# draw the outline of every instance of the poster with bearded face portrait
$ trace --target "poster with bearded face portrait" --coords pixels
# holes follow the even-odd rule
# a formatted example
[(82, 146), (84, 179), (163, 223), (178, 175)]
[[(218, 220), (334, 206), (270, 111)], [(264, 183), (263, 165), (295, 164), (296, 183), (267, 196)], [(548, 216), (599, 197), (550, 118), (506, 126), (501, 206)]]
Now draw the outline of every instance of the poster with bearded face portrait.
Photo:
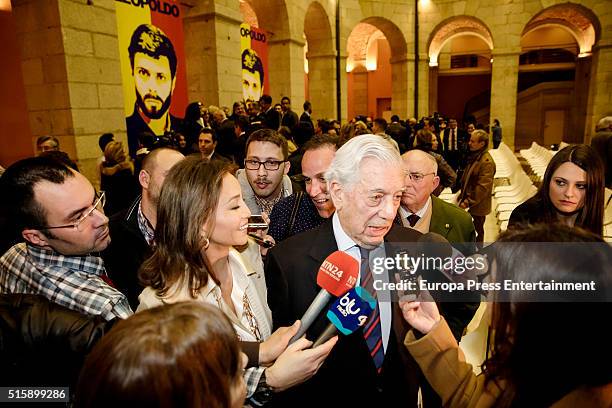
[(187, 95), (182, 18), (178, 0), (157, 0), (153, 1), (115, 0), (119, 47), (127, 133), (130, 156), (135, 157), (139, 148), (146, 146), (155, 140), (154, 136), (163, 136), (166, 132), (179, 130), (182, 116), (187, 105)]

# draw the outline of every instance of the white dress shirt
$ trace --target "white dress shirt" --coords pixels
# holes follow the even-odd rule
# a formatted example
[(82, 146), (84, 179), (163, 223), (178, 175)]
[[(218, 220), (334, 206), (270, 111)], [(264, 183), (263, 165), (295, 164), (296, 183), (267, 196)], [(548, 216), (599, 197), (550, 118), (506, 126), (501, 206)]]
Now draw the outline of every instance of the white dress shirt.
[[(380, 315), (380, 319), (384, 351), (386, 352), (390, 334), (392, 315), (392, 311), (390, 299), (390, 294), (388, 290), (384, 291), (380, 290), (376, 292)], [(341, 225), (337, 212), (332, 216), (332, 222), (334, 234), (338, 249), (348, 254), (361, 263), (361, 256), (359, 246), (346, 234)], [(385, 256), (384, 242), (370, 251), (370, 268), (372, 268), (372, 259)], [(387, 273), (383, 273), (379, 275), (373, 275), (373, 279), (388, 283), (389, 278)], [(356, 284), (359, 285), (362, 277), (360, 275)]]

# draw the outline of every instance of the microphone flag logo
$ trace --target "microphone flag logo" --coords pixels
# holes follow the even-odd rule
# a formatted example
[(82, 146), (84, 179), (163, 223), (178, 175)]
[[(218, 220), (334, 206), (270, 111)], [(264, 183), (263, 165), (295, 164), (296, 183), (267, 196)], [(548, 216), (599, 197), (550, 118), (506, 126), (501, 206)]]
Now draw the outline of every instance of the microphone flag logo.
[(376, 302), (372, 295), (366, 290), (360, 286), (356, 286), (334, 301), (327, 313), (327, 317), (340, 333), (347, 335), (353, 333), (360, 327), (364, 325), (368, 318), (372, 313), (376, 306)]

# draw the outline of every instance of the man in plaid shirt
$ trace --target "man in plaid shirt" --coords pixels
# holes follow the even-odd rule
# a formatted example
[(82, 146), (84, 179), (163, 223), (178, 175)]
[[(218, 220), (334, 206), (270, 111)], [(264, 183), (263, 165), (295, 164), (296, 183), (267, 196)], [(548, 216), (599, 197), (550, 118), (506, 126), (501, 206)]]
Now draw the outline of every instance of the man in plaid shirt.
[(82, 175), (50, 157), (37, 157), (22, 160), (10, 166), (0, 180), (0, 196), (4, 197), (3, 205), (6, 218), (14, 222), (15, 229), (25, 241), (10, 248), (0, 259), (0, 293), (26, 293), (39, 294), (51, 301), (87, 315), (99, 315), (107, 320), (115, 318), (127, 318), (132, 312), (125, 296), (113, 287), (106, 274), (102, 259), (91, 254), (105, 249), (110, 242), (108, 219), (103, 213), (104, 193), (96, 193), (90, 182)]

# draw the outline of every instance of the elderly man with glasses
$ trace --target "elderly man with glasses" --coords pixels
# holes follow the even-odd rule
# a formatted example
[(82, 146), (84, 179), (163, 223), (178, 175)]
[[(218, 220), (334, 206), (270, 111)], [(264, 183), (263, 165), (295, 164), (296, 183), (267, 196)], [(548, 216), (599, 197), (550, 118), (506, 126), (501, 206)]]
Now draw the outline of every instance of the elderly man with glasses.
[(275, 130), (267, 129), (262, 129), (252, 133), (246, 143), (246, 158), (244, 162), (244, 169), (237, 171), (237, 177), (240, 183), (243, 197), (252, 214), (265, 214), (269, 216), (275, 204), (284, 198), (301, 189), (287, 175), (291, 164), (288, 160), (288, 149), (287, 140)]
[(436, 197), (433, 193), (440, 183), (440, 179), (437, 174), (438, 168), (436, 159), (426, 152), (419, 150), (412, 150), (402, 155), (402, 160), (406, 171), (405, 188), (395, 222), (396, 224), (415, 229), (422, 233), (433, 232), (441, 235), (445, 238), (459, 250), (466, 255), (472, 254), (476, 250), (475, 243), (475, 229), (469, 214), (455, 205), (446, 202)]
[(5, 198), (3, 205), (4, 216), (11, 220), (25, 242), (16, 244), (0, 258), (0, 293), (24, 293), (39, 294), (51, 301), (87, 315), (98, 315), (107, 320), (115, 318), (127, 318), (132, 312), (125, 296), (114, 288), (107, 276), (102, 259), (92, 254), (104, 250), (110, 242), (108, 220), (103, 211), (105, 196), (103, 192), (96, 193), (90, 182), (81, 174), (50, 158), (39, 157), (21, 160), (8, 168), (0, 181), (0, 195)]

